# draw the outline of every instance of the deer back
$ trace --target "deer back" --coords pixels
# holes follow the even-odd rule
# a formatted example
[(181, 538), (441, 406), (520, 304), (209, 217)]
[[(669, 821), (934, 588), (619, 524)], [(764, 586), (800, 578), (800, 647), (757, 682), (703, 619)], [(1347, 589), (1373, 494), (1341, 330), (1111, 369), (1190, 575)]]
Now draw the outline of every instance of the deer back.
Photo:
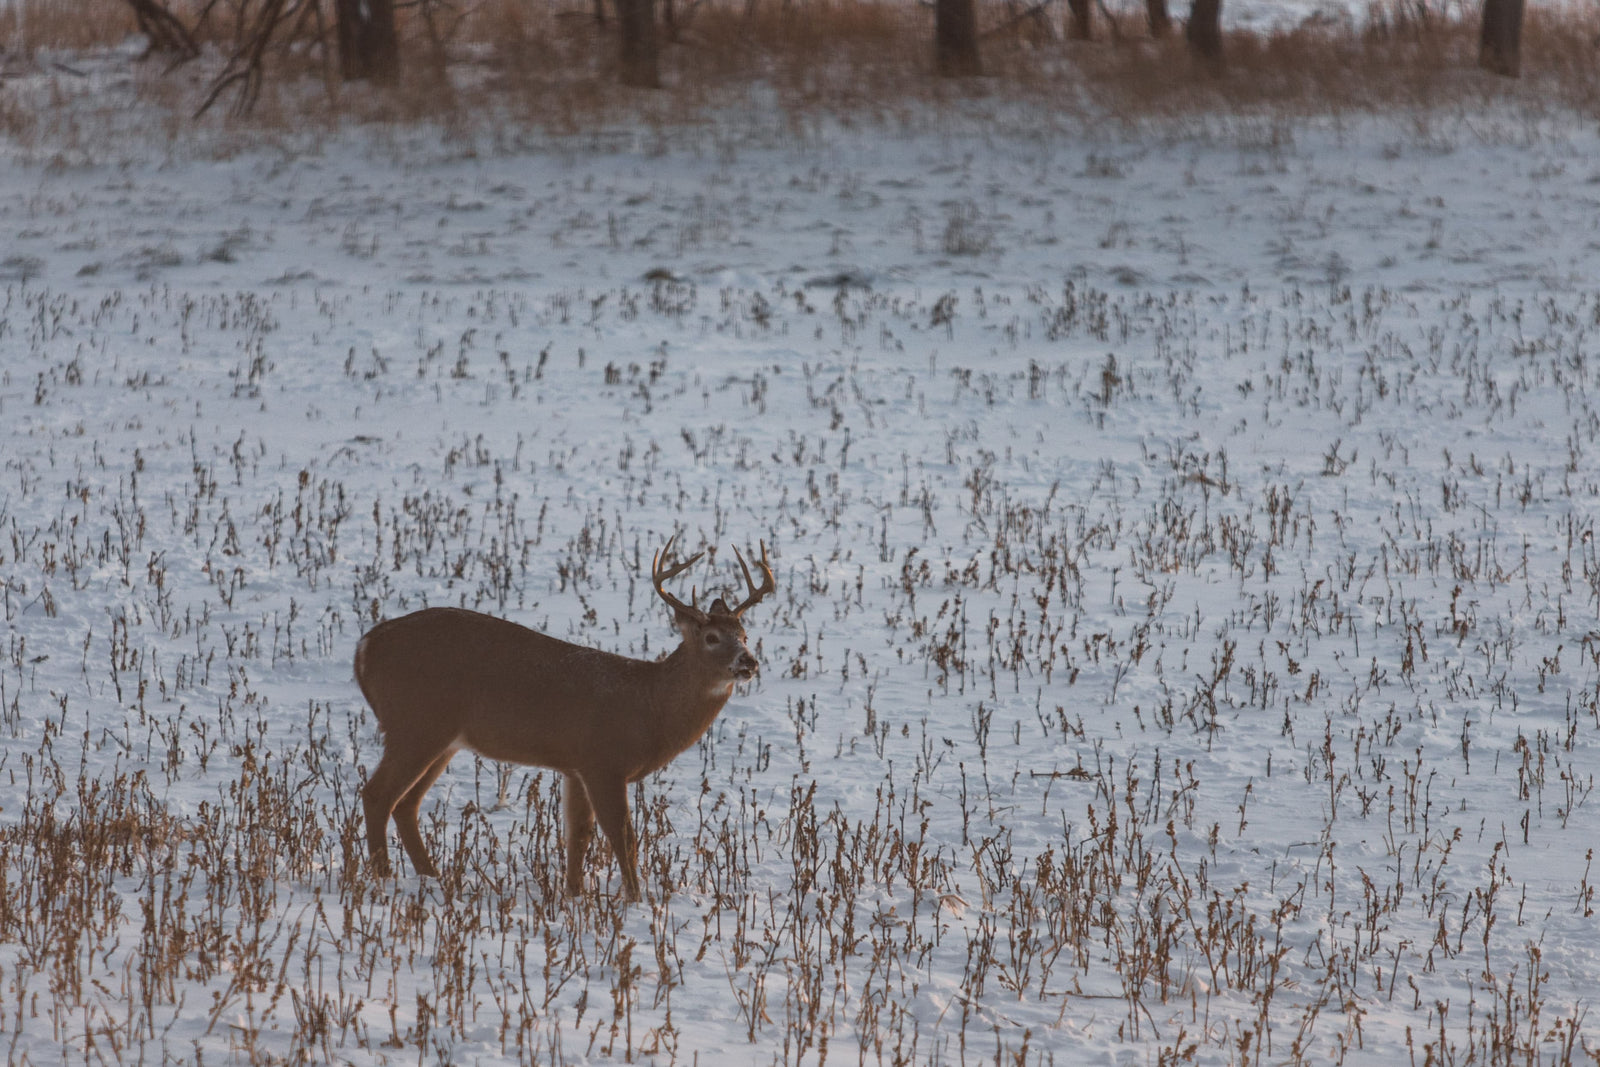
[(381, 623), (359, 641), (355, 659), (355, 677), (389, 740), (469, 748), (489, 758), (570, 770), (603, 765), (634, 779), (659, 768), (698, 739), (728, 700), (737, 679), (733, 667), (747, 652), (737, 619), (716, 618), (680, 627), (686, 640), (661, 661), (645, 661), (573, 644), (491, 616), (456, 608), (432, 608)]

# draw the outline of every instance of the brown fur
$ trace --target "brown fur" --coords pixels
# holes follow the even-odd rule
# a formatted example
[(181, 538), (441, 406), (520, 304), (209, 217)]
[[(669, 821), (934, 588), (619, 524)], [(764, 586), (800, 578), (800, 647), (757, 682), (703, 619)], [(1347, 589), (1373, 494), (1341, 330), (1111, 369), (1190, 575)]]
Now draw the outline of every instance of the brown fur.
[(454, 608), (430, 608), (378, 624), (359, 641), (355, 657), (355, 676), (384, 733), (385, 752), (362, 792), (371, 862), (380, 876), (390, 874), (386, 832), (391, 815), (417, 873), (435, 877), (438, 872), (423, 844), (417, 820), (421, 800), (459, 749), (466, 748), (492, 759), (553, 768), (565, 774), (566, 892), (575, 895), (581, 890), (584, 853), (597, 819), (618, 860), (627, 899), (638, 900), (637, 847), (627, 808), (627, 785), (663, 767), (702, 736), (740, 681), (753, 676), (759, 666), (747, 646), (740, 614), (774, 589), (763, 546), (761, 589), (744, 573), (753, 595), (735, 610), (716, 600), (708, 612), (683, 604), (661, 590), (661, 582), (693, 563), (698, 556), (669, 570), (659, 561), (653, 575), (655, 588), (673, 609), (683, 642), (663, 660), (649, 662), (575, 645), (492, 616)]

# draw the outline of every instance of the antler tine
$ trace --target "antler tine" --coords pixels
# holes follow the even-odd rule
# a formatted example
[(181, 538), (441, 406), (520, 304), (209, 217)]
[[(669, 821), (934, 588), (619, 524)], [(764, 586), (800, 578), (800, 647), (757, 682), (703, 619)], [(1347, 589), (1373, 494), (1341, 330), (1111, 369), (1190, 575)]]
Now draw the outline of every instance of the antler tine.
[(652, 583), (655, 590), (662, 599), (676, 611), (697, 617), (703, 617), (705, 613), (695, 605), (687, 605), (663, 589), (664, 583), (684, 571), (702, 558), (704, 551), (674, 565), (670, 564), (673, 547), (677, 538), (676, 532), (668, 541), (664, 547), (653, 556), (652, 565)]
[(660, 551), (653, 557), (652, 576), (655, 581), (662, 582), (669, 580), (685, 570), (701, 559), (705, 555), (704, 551), (698, 553), (686, 560), (670, 566), (665, 570), (660, 570), (658, 566), (668, 566), (678, 534), (674, 534)]
[(751, 595), (737, 607), (732, 609), (730, 613), (737, 617), (776, 590), (775, 581), (767, 559), (767, 552), (763, 538), (760, 543), (761, 555), (758, 566), (763, 575), (762, 584), (758, 587), (744, 558), (737, 547), (733, 548)]

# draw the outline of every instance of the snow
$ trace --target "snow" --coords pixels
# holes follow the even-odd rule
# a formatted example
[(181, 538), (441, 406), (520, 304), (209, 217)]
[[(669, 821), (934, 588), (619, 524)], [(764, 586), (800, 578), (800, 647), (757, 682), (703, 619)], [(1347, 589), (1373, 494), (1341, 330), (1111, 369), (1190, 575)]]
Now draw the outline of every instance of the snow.
[[(1592, 879), (1600, 670), (1595, 509), (1597, 147), (1591, 121), (1507, 108), (1398, 117), (1204, 119), (1144, 132), (932, 117), (919, 129), (790, 124), (758, 111), (706, 127), (488, 136), (389, 126), (244, 144), (226, 130), (172, 140), (116, 112), (8, 145), (0, 162), (0, 610), (0, 1037), (11, 1060), (447, 1062), (1157, 1062), (1401, 1062), (1505, 1054), (1551, 1063), (1600, 1047), (1588, 1015), (1598, 966)], [(675, 530), (686, 549), (717, 547), (684, 586), (734, 587), (730, 546), (767, 541), (781, 593), (748, 614), (764, 671), (694, 747), (635, 794), (648, 901), (561, 899), (557, 776), (458, 758), (428, 800), (441, 881), (368, 876), (356, 794), (382, 745), (350, 675), (353, 644), (372, 620), (436, 603), (477, 607), (581, 643), (653, 658), (674, 639), (640, 572)], [(616, 865), (596, 851), (589, 878), (615, 893)]]

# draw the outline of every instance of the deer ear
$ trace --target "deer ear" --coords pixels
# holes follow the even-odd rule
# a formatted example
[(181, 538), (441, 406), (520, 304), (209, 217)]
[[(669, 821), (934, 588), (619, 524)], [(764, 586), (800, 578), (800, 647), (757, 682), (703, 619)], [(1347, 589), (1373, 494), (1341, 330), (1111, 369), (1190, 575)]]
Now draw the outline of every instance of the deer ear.
[(709, 613), (713, 615), (725, 615), (730, 614), (729, 609), (723, 600), (719, 597), (714, 600), (709, 609)]

